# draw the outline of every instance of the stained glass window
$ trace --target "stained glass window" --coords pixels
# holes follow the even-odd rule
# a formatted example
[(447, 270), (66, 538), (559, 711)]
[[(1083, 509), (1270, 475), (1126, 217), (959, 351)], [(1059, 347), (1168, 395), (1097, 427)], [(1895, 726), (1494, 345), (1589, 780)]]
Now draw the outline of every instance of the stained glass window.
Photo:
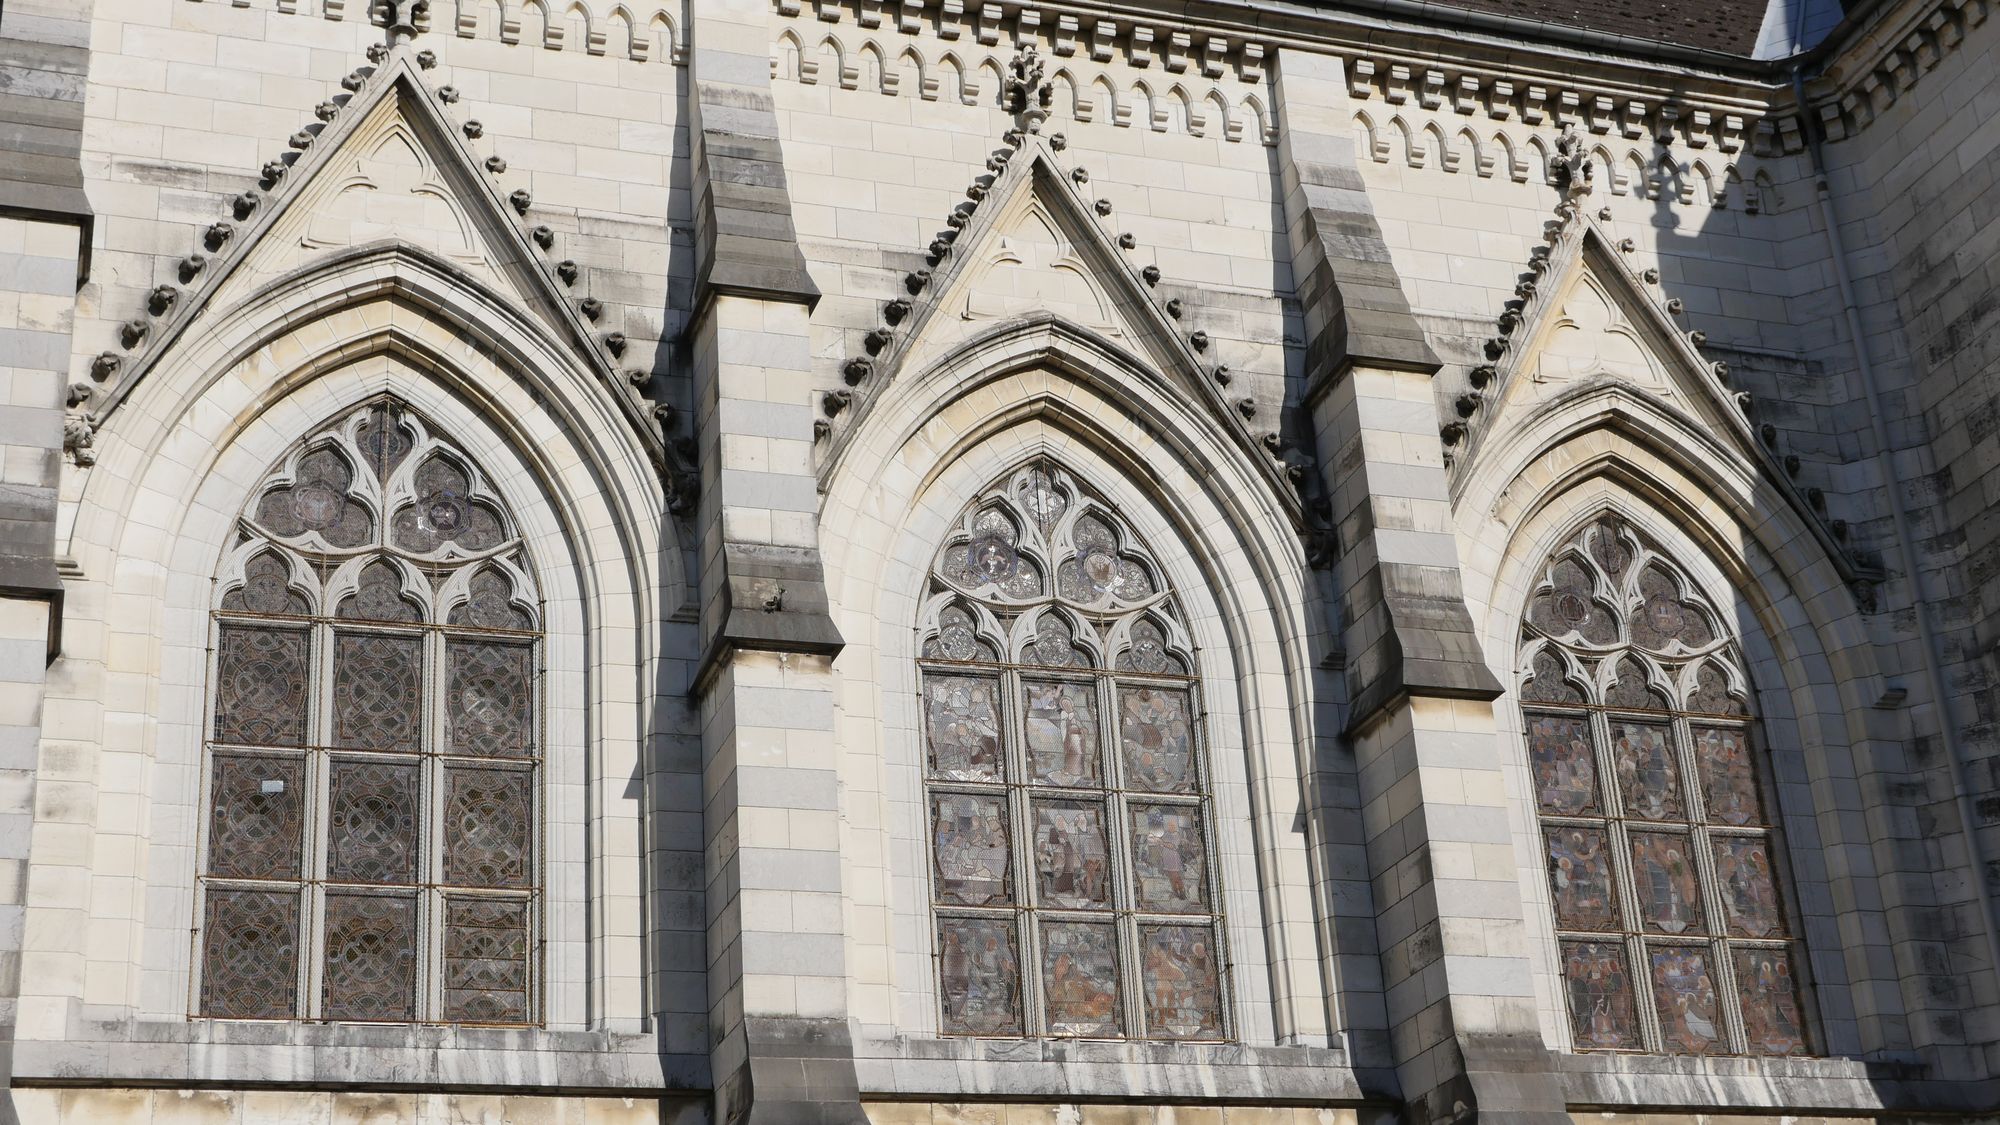
[(1539, 814), (1566, 1000), (1575, 1048), (1683, 1054), (1797, 1055), (1811, 1052), (1797, 947), (1783, 902), (1782, 846), (1762, 781), (1741, 655), (1729, 623), (1679, 566), (1617, 516), (1607, 513), (1575, 534), (1543, 569), (1523, 622), (1519, 662), (1530, 780)]
[(539, 893), (540, 605), (518, 529), (472, 460), (410, 410), (386, 399), (357, 409), (317, 431), (268, 472), (243, 512), (217, 584), (210, 731), (196, 1015), (220, 1018), (523, 1024), (534, 1022)]
[(970, 504), (937, 554), (924, 616), (920, 697), (942, 1030), (949, 1035), (1220, 1040), (1228, 1038), (1222, 930), (1210, 851), (1210, 811), (1195, 665), (1180, 613), (1157, 562), (1126, 521), (1066, 471), (1041, 461), (1015, 471)]

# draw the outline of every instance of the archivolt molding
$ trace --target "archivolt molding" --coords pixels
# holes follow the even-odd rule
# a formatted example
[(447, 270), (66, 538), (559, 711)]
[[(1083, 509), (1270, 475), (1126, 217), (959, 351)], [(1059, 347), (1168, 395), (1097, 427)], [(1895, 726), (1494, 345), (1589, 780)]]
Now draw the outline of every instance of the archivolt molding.
[[(655, 3), (596, 0), (430, 0), (429, 7), (418, 11), (413, 22), (418, 32), (448, 32), (459, 38), (475, 38), (640, 61), (665, 61), (679, 66), (686, 62), (685, 11), (679, 3), (665, 7)], [(369, 21), (376, 0), (254, 0), (255, 6), (280, 13), (311, 16), (337, 22), (346, 20)], [(251, 7), (253, 0), (232, 0), (235, 7)]]

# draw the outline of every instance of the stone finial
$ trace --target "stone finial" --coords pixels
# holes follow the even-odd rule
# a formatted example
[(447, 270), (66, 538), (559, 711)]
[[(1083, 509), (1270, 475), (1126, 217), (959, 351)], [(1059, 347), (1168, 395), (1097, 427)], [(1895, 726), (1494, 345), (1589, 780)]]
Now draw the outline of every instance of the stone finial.
[(1588, 191), (1594, 172), (1591, 160), (1585, 148), (1585, 138), (1576, 130), (1574, 122), (1566, 122), (1556, 141), (1556, 152), (1549, 162), (1552, 180), (1568, 196), (1578, 196)]
[(418, 32), (418, 20), (428, 14), (429, 0), (380, 0), (380, 12), (387, 30), (389, 45), (412, 41)]
[(1052, 100), (1052, 88), (1044, 79), (1044, 64), (1034, 43), (1025, 43), (1008, 63), (1008, 74), (1003, 84), (1003, 101), (1006, 111), (1020, 117), (1022, 126), (1029, 132), (1039, 132), (1048, 115)]

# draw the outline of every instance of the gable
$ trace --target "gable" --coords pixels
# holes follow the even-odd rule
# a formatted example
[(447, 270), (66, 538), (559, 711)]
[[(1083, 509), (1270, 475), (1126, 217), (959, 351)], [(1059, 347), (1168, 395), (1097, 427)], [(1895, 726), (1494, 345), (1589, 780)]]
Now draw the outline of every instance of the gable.
[(1165, 300), (1151, 287), (1158, 274), (1141, 275), (1105, 228), (1077, 186), (1083, 173), (1069, 174), (1056, 165), (1048, 140), (1037, 134), (1017, 134), (1019, 141), (988, 164), (996, 171), (991, 184), (952, 216), (952, 231), (930, 247), (934, 269), (911, 273), (906, 298), (889, 303), (884, 326), (868, 335), (868, 355), (850, 360), (844, 370), (853, 391), (835, 392), (842, 408), (821, 427), (833, 444), (821, 465), (821, 478), (828, 476), (877, 397), (895, 380), (929, 371), (972, 346), (1022, 324), (1054, 324), (1127, 356), (1134, 367), (1160, 379), (1236, 441), (1296, 517), (1301, 504), (1285, 465), (1272, 457), (1271, 442), (1252, 432), (1240, 393), (1234, 401), (1222, 390), (1228, 376), (1214, 374), (1196, 352), (1199, 341), (1181, 325), (1179, 300)]

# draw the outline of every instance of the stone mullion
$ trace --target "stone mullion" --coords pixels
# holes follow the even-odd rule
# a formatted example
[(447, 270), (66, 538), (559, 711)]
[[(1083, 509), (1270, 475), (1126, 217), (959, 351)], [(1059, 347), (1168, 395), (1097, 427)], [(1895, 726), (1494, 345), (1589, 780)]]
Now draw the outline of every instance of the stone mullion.
[(1618, 782), (1615, 743), (1611, 736), (1611, 715), (1599, 704), (1589, 714), (1593, 740), (1598, 748), (1598, 766), (1601, 783), (1600, 799), (1606, 816), (1608, 861), (1620, 901), (1620, 918), (1625, 931), (1622, 940), (1628, 955), (1628, 976), (1643, 1050), (1658, 1053), (1664, 1040), (1652, 986), (1645, 925), (1631, 860), (1631, 831), (1626, 820), (1622, 792)]
[(1706, 811), (1706, 797), (1699, 784), (1699, 764), (1687, 715), (1676, 711), (1671, 717), (1671, 735), (1682, 769), (1691, 848), (1704, 913), (1708, 920), (1713, 980), (1730, 1053), (1743, 1054), (1747, 1049), (1747, 1039), (1730, 949), (1727, 916), (1721, 897)]
[(301, 872), (306, 898), (301, 912), (303, 932), (298, 947), (302, 984), (299, 1011), (308, 1020), (322, 1016), (326, 911), (326, 860), (328, 848), (332, 731), (333, 727), (334, 627), (330, 606), (321, 607), (328, 613), (312, 622), (307, 699), (306, 795), (302, 798), (304, 855)]
[(1025, 724), (1026, 691), (1018, 668), (1006, 667), (997, 676), (1001, 689), (999, 704), (1004, 774), (1002, 779), (1016, 845), (1010, 858), (1017, 875), (1013, 906), (1018, 953), (1017, 964), (1023, 1029), (1030, 1036), (1047, 1028), (1045, 996), (1041, 984), (1039, 903), (1040, 891), (1033, 853), (1033, 817), (1028, 781)]

